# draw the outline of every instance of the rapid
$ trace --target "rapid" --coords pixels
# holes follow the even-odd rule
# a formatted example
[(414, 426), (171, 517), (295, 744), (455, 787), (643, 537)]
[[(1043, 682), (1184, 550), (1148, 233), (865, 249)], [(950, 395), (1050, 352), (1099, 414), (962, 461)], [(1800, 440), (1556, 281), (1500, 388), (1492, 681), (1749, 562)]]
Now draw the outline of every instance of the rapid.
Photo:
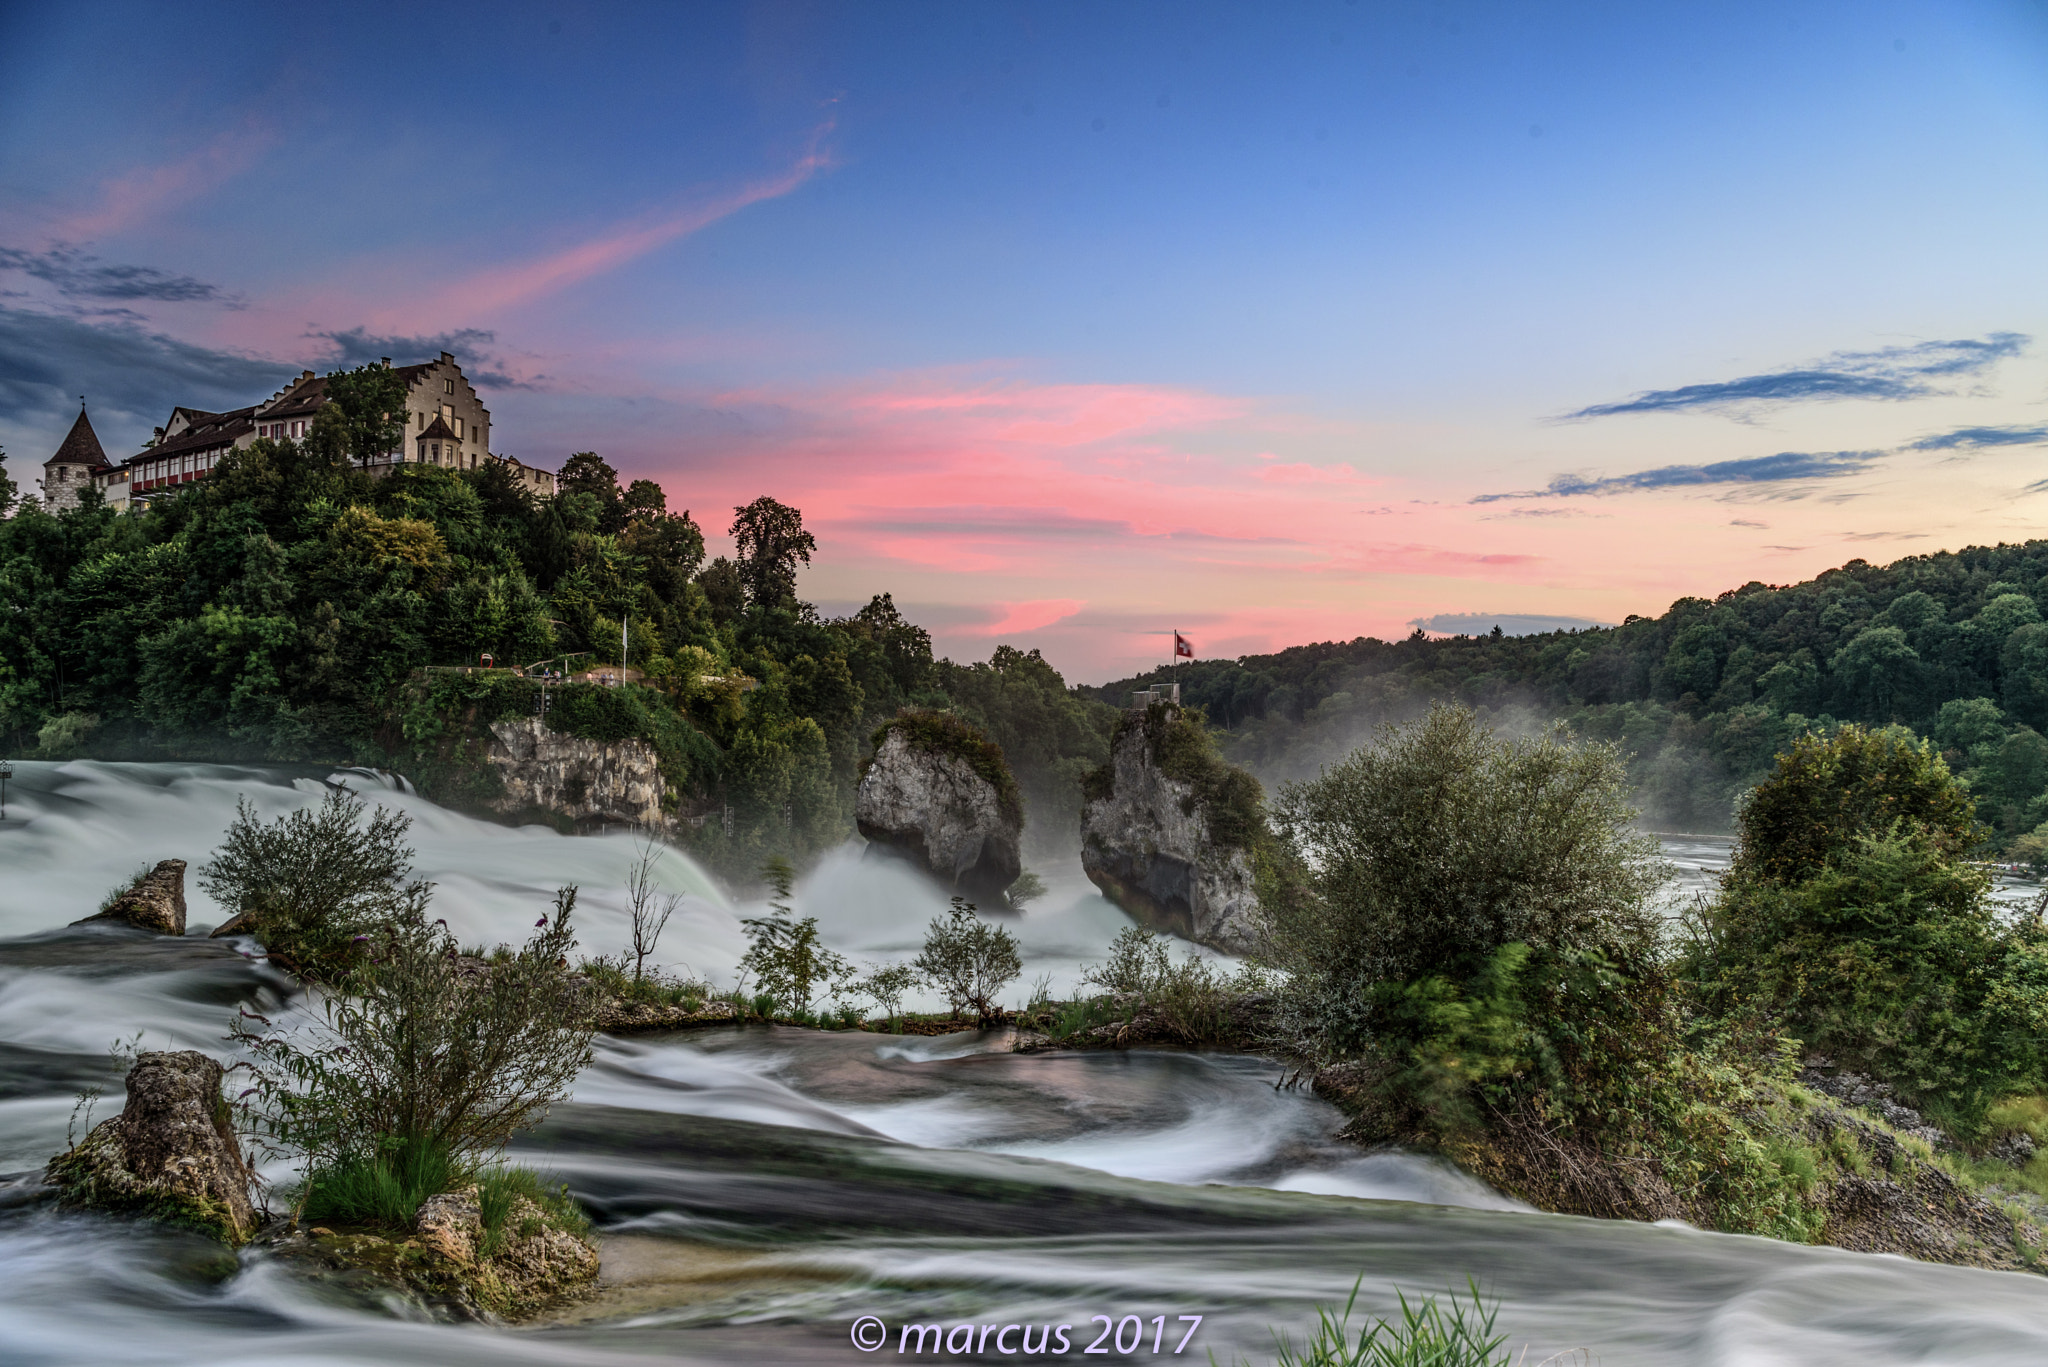
[[(899, 1358), (893, 1327), (912, 1322), (1072, 1323), (1074, 1359), (1096, 1336), (1095, 1314), (1144, 1322), (1137, 1358), (1172, 1357), (1177, 1328), (1154, 1353), (1153, 1317), (1203, 1316), (1182, 1359), (1271, 1361), (1271, 1328), (1298, 1334), (1361, 1278), (1364, 1308), (1478, 1282), (1529, 1364), (1574, 1349), (1603, 1364), (2036, 1364), (2048, 1360), (2048, 1280), (1697, 1231), (1539, 1214), (1422, 1155), (1362, 1153), (1334, 1139), (1339, 1114), (1306, 1091), (1278, 1089), (1279, 1065), (1246, 1055), (1169, 1052), (1013, 1055), (998, 1034), (923, 1038), (759, 1028), (605, 1039), (572, 1096), (514, 1154), (570, 1187), (603, 1231), (606, 1277), (596, 1297), (541, 1325), (512, 1329), (427, 1323), (188, 1235), (54, 1209), (36, 1195), (36, 1174), (75, 1126), (80, 1093), (105, 1088), (95, 1119), (121, 1104), (115, 1041), (230, 1055), (226, 1027), (241, 1003), (278, 1004), (290, 987), (243, 942), (202, 938), (223, 916), (193, 877), (245, 799), (265, 818), (317, 800), (332, 780), (410, 813), (417, 874), (436, 884), (436, 911), (465, 945), (521, 940), (559, 885), (578, 884), (583, 953), (624, 948), (630, 834), (574, 837), (471, 820), (367, 773), (75, 762), (17, 764), (0, 830), (0, 1362), (31, 1364), (846, 1362)], [(858, 962), (909, 957), (944, 900), (904, 870), (835, 852), (795, 892), (832, 947)], [(1032, 981), (1065, 993), (1127, 921), (1070, 867), (1046, 870), (1049, 894), (1011, 922)], [(656, 958), (724, 983), (744, 950), (743, 914), (693, 862), (671, 850), (658, 867), (665, 888), (686, 895)], [(68, 928), (140, 864), (186, 858), (192, 935), (172, 941), (105, 926)], [(1703, 886), (1726, 846), (1667, 841), (1688, 882)], [(848, 1329), (863, 1314), (892, 1326), (884, 1349), (860, 1352)]]

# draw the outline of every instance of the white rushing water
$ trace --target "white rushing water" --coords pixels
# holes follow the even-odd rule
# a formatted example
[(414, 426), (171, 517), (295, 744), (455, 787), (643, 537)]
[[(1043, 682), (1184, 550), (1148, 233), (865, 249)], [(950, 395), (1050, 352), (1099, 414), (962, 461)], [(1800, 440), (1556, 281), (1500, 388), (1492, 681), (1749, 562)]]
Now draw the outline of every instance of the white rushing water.
[[(1208, 1316), (1189, 1356), (1270, 1360), (1268, 1325), (1297, 1330), (1362, 1279), (1361, 1302), (1384, 1313), (1396, 1297), (1480, 1281), (1530, 1362), (1574, 1348), (1605, 1364), (2037, 1363), (2048, 1360), (2048, 1281), (1722, 1235), (1531, 1213), (1438, 1161), (1403, 1153), (1365, 1154), (1333, 1138), (1341, 1117), (1312, 1094), (1277, 1089), (1278, 1065), (1248, 1056), (1178, 1052), (1011, 1055), (997, 1036), (914, 1038), (760, 1028), (604, 1040), (573, 1096), (517, 1155), (567, 1181), (605, 1230), (612, 1288), (570, 1322), (520, 1331), (417, 1323), (291, 1275), (257, 1252), (233, 1261), (194, 1237), (51, 1210), (32, 1177), (63, 1141), (81, 1088), (120, 1085), (106, 1048), (117, 1038), (226, 1054), (225, 1025), (241, 1001), (276, 1002), (291, 986), (229, 943), (199, 937), (222, 913), (188, 880), (194, 935), (166, 941), (108, 925), (65, 930), (138, 866), (172, 856), (200, 865), (245, 797), (266, 818), (321, 797), (325, 776), (207, 765), (18, 764), (0, 831), (0, 1174), (0, 1354), (0, 1362), (42, 1364), (848, 1362), (852, 1319), (1076, 1323), (1078, 1360), (1094, 1313)], [(635, 841), (493, 826), (381, 785), (370, 796), (412, 814), (418, 873), (437, 884), (437, 910), (466, 943), (518, 941), (564, 882), (581, 886), (583, 952), (616, 953), (627, 939), (622, 881)], [(833, 947), (858, 959), (907, 958), (945, 899), (901, 867), (841, 850), (801, 882), (796, 899)], [(1068, 868), (1052, 870), (1048, 897), (1011, 920), (1026, 968), (1063, 992), (1128, 921)], [(687, 900), (663, 940), (662, 961), (727, 982), (745, 944), (736, 907), (691, 860), (669, 851), (657, 873)], [(1665, 849), (1701, 886), (1726, 859), (1725, 841), (1668, 839)], [(747, 1275), (687, 1273), (707, 1259), (746, 1259)]]

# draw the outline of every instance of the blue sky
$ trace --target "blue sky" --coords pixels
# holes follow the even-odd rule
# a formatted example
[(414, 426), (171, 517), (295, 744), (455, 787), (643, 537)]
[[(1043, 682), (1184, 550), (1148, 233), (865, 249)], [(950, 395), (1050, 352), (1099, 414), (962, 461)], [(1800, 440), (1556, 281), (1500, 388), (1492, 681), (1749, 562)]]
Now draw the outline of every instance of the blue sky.
[(1327, 3), (1281, 6), (1115, 5), (354, 6), (344, 10), (14, 4), (0, 15), (0, 434), (17, 467), (47, 455), (85, 392), (109, 446), (129, 451), (173, 403), (246, 404), (296, 368), (450, 348), (488, 378), (500, 447), (545, 464), (594, 448), (723, 531), (723, 509), (767, 491), (805, 508), (825, 549), (804, 588), (829, 605), (893, 589), (962, 657), (1004, 640), (1039, 645), (1078, 678), (1123, 673), (1177, 624), (1209, 655), (1374, 632), (1449, 613), (1618, 618), (1757, 578), (1780, 583), (1840, 562), (2034, 535), (2047, 400), (2048, 9), (2038, 4), (1678, 6)]

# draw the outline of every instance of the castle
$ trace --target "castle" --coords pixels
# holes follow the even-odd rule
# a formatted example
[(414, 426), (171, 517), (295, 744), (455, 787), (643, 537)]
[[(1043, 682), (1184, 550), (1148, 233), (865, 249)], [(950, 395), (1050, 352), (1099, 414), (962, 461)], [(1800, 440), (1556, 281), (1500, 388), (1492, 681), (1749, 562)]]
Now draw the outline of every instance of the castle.
[[(259, 438), (303, 441), (325, 397), (326, 380), (308, 369), (265, 402), (223, 413), (178, 406), (142, 452), (119, 462), (109, 461), (83, 408), (70, 431), (44, 467), (43, 503), (52, 512), (76, 506), (80, 492), (88, 486), (99, 488), (110, 505), (124, 508), (204, 477), (230, 450), (247, 447)], [(474, 470), (487, 460), (506, 466), (530, 494), (554, 494), (555, 474), (490, 451), (490, 414), (450, 352), (443, 351), (436, 361), (400, 367), (395, 372), (406, 387), (405, 435), (397, 448), (368, 463), (371, 473), (385, 473), (395, 465), (422, 463)]]

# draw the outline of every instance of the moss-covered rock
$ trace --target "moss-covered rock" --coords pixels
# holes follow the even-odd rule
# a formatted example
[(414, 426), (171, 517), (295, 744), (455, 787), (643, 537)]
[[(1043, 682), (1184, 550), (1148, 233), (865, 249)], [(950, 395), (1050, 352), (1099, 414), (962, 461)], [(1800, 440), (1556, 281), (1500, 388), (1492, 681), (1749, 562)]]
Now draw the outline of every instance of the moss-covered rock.
[(141, 876), (132, 887), (116, 896), (104, 909), (80, 922), (117, 921), (160, 935), (182, 936), (186, 929), (187, 904), (184, 893), (185, 860), (165, 859)]
[(221, 1093), (222, 1065), (197, 1051), (142, 1053), (126, 1078), (127, 1106), (121, 1114), (95, 1126), (79, 1144), (50, 1162), (46, 1179), (62, 1189), (60, 1204), (72, 1208), (134, 1215), (197, 1228), (235, 1246), (249, 1239), (258, 1227), (250, 1196), (252, 1177), (231, 1125), (229, 1109)]
[(875, 753), (863, 770), (856, 798), (856, 822), (861, 834), (873, 844), (896, 851), (920, 865), (949, 890), (983, 900), (999, 899), (1021, 873), (1022, 802), (1001, 750), (971, 725), (950, 713), (905, 711), (875, 733)]

